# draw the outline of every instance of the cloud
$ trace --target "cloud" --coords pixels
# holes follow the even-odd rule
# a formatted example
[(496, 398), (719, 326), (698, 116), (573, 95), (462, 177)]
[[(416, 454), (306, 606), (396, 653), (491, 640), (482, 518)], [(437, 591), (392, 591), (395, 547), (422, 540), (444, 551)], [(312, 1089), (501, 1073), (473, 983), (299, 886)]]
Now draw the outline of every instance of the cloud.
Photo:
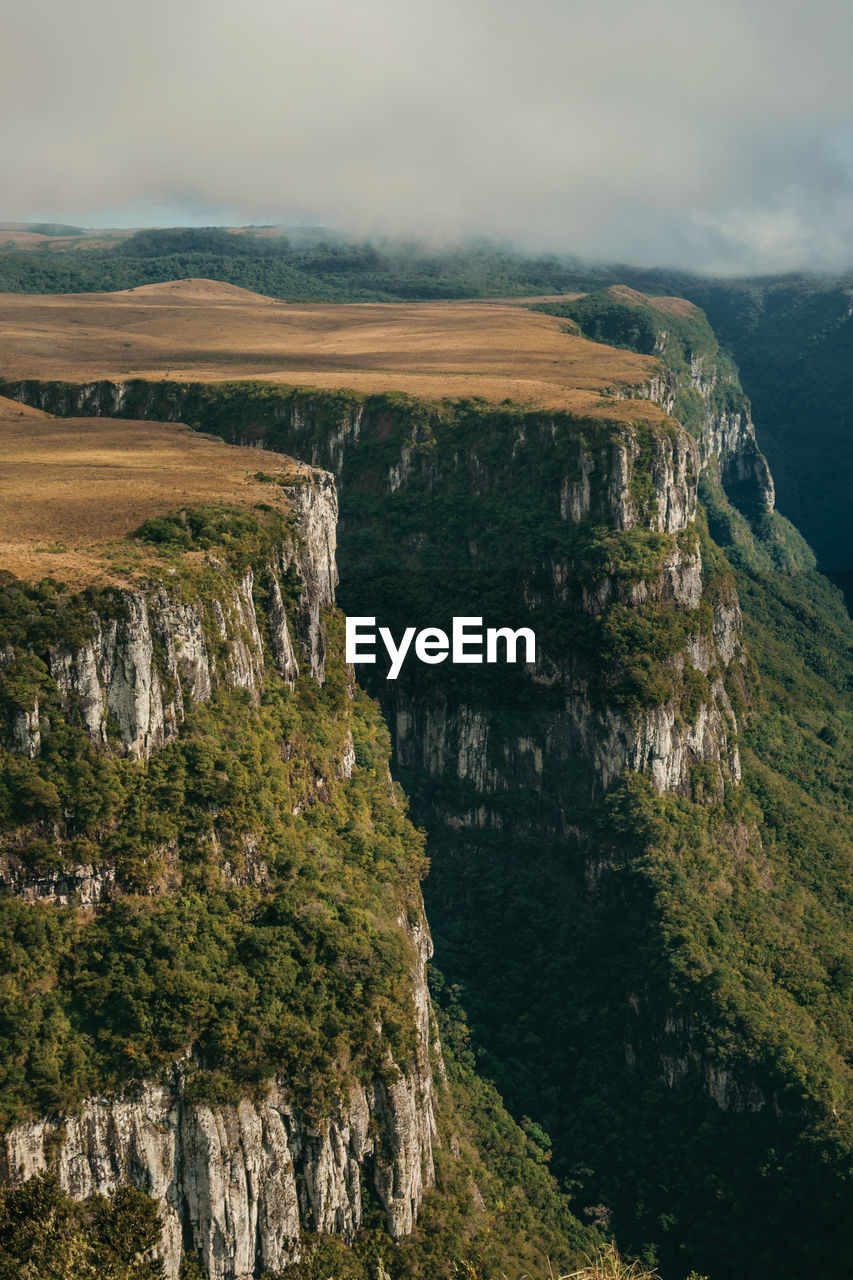
[(588, 256), (737, 272), (853, 264), (853, 87), (847, 63), (853, 36), (853, 10), (834, 0), (721, 0), (716, 4), (671, 0), (511, 0), (242, 0), (112, 0), (4, 0), (5, 71), (0, 86), (0, 109), (7, 124), (0, 147), (4, 218), (122, 219), (166, 208), (193, 221), (270, 222), (293, 216), (357, 231), (451, 237), (476, 233)]

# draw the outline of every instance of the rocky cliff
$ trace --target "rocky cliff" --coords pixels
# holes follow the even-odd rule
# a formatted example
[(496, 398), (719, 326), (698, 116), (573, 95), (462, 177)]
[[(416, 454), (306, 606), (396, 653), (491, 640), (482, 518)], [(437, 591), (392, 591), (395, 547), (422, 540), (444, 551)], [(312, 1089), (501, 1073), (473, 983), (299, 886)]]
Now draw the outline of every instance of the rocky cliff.
[(429, 1047), (437, 1051), (424, 970), (433, 949), (424, 920), (412, 925), (402, 918), (400, 924), (413, 941), (412, 991), (417, 1011), (417, 1047), (403, 1070), (389, 1054), (381, 1077), (366, 1085), (354, 1084), (320, 1119), (301, 1110), (280, 1082), (272, 1081), (258, 1095), (222, 1107), (185, 1101), (180, 1065), (166, 1083), (147, 1081), (123, 1094), (87, 1098), (78, 1113), (54, 1120), (41, 1120), (16, 1127), (3, 1136), (0, 1154), (0, 1181), (14, 1185), (49, 1168), (57, 1170), (62, 1188), (77, 1200), (107, 1194), (129, 1181), (158, 1200), (164, 1225), (162, 1251), (168, 1280), (177, 1280), (184, 1251), (200, 1258), (211, 1280), (250, 1280), (265, 1270), (276, 1271), (299, 1258), (305, 1232), (326, 1232), (350, 1239), (361, 1224), (363, 1185), (379, 1199), (392, 1238), (412, 1232), (424, 1191), (434, 1183), (432, 1148), (437, 1138)]
[[(336, 874), (331, 842), (347, 820), (340, 811), (350, 793), (358, 809), (360, 839), (370, 839), (353, 743), (355, 689), (335, 642), (333, 690), (329, 684), (330, 628), (335, 631), (337, 495), (330, 474), (306, 470), (304, 481), (275, 494), (288, 504), (285, 525), (272, 516), (244, 552), (233, 537), (167, 563), (148, 580), (68, 598), (25, 588), (5, 599), (3, 624), (16, 641), (1, 649), (2, 748), (24, 763), (23, 781), (39, 798), (27, 822), (5, 819), (0, 844), (1, 882), (32, 911), (109, 932), (114, 912), (145, 911), (190, 888), (201, 855), (203, 893), (242, 902), (232, 926), (281, 900), (281, 842), (309, 863), (315, 847), (328, 877)], [(201, 1102), (187, 1085), (220, 1050), (215, 1039), (203, 1051), (188, 1047), (154, 1075), (127, 1069), (128, 1086), (79, 1097), (72, 1109), (10, 1127), (3, 1136), (0, 1179), (14, 1184), (46, 1169), (57, 1169), (62, 1187), (77, 1199), (107, 1193), (128, 1180), (157, 1199), (164, 1224), (163, 1255), (169, 1280), (177, 1280), (183, 1251), (198, 1255), (212, 1280), (246, 1280), (299, 1258), (305, 1233), (328, 1232), (350, 1239), (361, 1222), (365, 1193), (378, 1201), (392, 1238), (412, 1232), (424, 1191), (434, 1182), (432, 1147), (437, 1140), (432, 1062), (442, 1065), (424, 973), (432, 948), (416, 881), (374, 871), (382, 890), (371, 924), (394, 962), (395, 1001), (363, 1006), (362, 986), (381, 988), (356, 953), (323, 963), (353, 978), (352, 1014), (370, 1021), (373, 1046), (346, 1041), (340, 1018), (329, 1044), (314, 1027), (319, 1067), (334, 1055), (357, 1062), (367, 1048), (375, 1066), (335, 1074), (314, 1100), (287, 1071), (240, 1086), (238, 1060), (228, 1101)], [(63, 749), (67, 769), (79, 752), (96, 772), (103, 759), (116, 794), (139, 795), (126, 801), (144, 830), (148, 772), (183, 744), (182, 729), (194, 717), (187, 750), (223, 752), (216, 741), (206, 747), (201, 709), (233, 704), (249, 743), (254, 718), (279, 707), (292, 736), (272, 741), (274, 763), (259, 761), (260, 747), (247, 747), (243, 765), (221, 759), (213, 776), (225, 782), (243, 767), (244, 789), (265, 791), (264, 822), (233, 818), (225, 802), (169, 800), (161, 818), (151, 810), (154, 865), (116, 817), (86, 821), (72, 808), (50, 808), (60, 719), (77, 738)], [(393, 817), (378, 840), (405, 824), (384, 763), (371, 792)], [(180, 512), (176, 524), (142, 529), (141, 537), (190, 539)], [(314, 717), (300, 734), (288, 709), (295, 698)], [(400, 1046), (382, 1031), (385, 1016), (407, 1029)], [(309, 894), (297, 897), (296, 912), (324, 911)], [(324, 983), (315, 972), (296, 981), (304, 994)], [(37, 611), (28, 636), (20, 632), (35, 598)], [(284, 792), (270, 791), (271, 768), (279, 773)], [(347, 892), (336, 888), (336, 911), (347, 907)], [(255, 999), (277, 1001), (273, 990), (257, 989)], [(264, 948), (284, 945), (266, 930)], [(78, 859), (82, 840), (92, 861)], [(361, 910), (372, 890), (357, 895)]]
[[(570, 541), (573, 553), (589, 528), (612, 530), (614, 534), (667, 534), (667, 544), (655, 542), (657, 561), (646, 576), (620, 572), (612, 562), (581, 568), (572, 555), (517, 566), (523, 585), (511, 608), (542, 608), (552, 605), (598, 617), (612, 606), (676, 612), (696, 624), (680, 652), (667, 655), (670, 666), (713, 675), (706, 698), (688, 726), (679, 712), (678, 700), (642, 709), (629, 720), (589, 694), (590, 675), (553, 646), (543, 654), (536, 678), (551, 686), (556, 678), (567, 685), (566, 706), (544, 736), (558, 750), (587, 756), (604, 788), (625, 767), (648, 771), (662, 790), (688, 787), (690, 761), (720, 762), (720, 776), (737, 776), (736, 722), (722, 679), (738, 652), (739, 611), (733, 587), (715, 604), (716, 620), (701, 637), (697, 630), (703, 596), (701, 552), (690, 532), (696, 519), (698, 481), (703, 468), (713, 462), (732, 474), (754, 475), (755, 433), (746, 411), (727, 416), (713, 407), (716, 374), (705, 376), (699, 359), (692, 384), (703, 398), (703, 428), (697, 439), (678, 425), (582, 424), (564, 416), (441, 409), (337, 395), (330, 406), (320, 396), (261, 388), (246, 390), (252, 424), (242, 427), (246, 409), (228, 414), (227, 438), (236, 443), (291, 449), (311, 458), (313, 466), (332, 466), (344, 486), (344, 557), (352, 556), (350, 532), (359, 525), (357, 490), (378, 488), (391, 512), (396, 497), (436, 495), (442, 488), (470, 494), (483, 507), (501, 500), (506, 511), (519, 475), (526, 483), (546, 456), (548, 481), (534, 499), (540, 533), (553, 528), (558, 542), (560, 525), (579, 526), (579, 537)], [(140, 383), (46, 384), (22, 382), (7, 386), (7, 393), (55, 413), (127, 413), (184, 419), (209, 430), (221, 412), (216, 388), (157, 388)], [(349, 611), (358, 613), (357, 593), (367, 600), (374, 572), (357, 553), (347, 566)], [(454, 573), (491, 571), (478, 547), (481, 537), (472, 518), (462, 561), (454, 552)], [(408, 526), (399, 529), (407, 559), (418, 574), (417, 540), (440, 541), (438, 530), (425, 536), (415, 509)], [(433, 742), (436, 732), (459, 740), (458, 751), (475, 758), (474, 743), (439, 711), (443, 727), (416, 735), (421, 743)], [(677, 385), (664, 375), (640, 390), (672, 409)], [(408, 705), (401, 685), (394, 692), (393, 722), (403, 727), (423, 718)], [(472, 427), (489, 416), (496, 434), (490, 450), (470, 439)], [(459, 725), (477, 718), (474, 709), (461, 707)], [(510, 744), (496, 751), (506, 764), (516, 754)], [(413, 748), (397, 742), (403, 757)]]
[[(321, 394), (272, 386), (20, 386), (15, 393), (48, 409), (178, 418), (236, 442), (288, 449), (334, 470), (341, 483), (341, 604), (392, 627), (444, 624), (453, 614), (482, 615), (487, 625), (531, 625), (538, 638), (536, 665), (427, 670), (413, 663), (392, 683), (381, 669), (363, 671), (383, 705), (416, 819), (429, 829), (432, 868), (426, 895), (447, 981), (440, 995), (452, 1015), (465, 1004), (474, 1047), (532, 1133), (549, 1130), (554, 1168), (577, 1186), (586, 1213), (674, 1276), (694, 1271), (732, 1280), (745, 1269), (795, 1280), (805, 1272), (846, 1276), (851, 1107), (850, 712), (843, 676), (851, 649), (849, 622), (810, 575), (791, 578), (792, 557), (764, 555), (780, 527), (745, 399), (713, 339), (677, 299), (656, 299), (640, 349), (665, 359), (645, 393), (672, 412), (673, 422), (633, 423), (623, 400), (609, 422), (473, 402), (426, 405), (396, 397)], [(21, 764), (37, 760), (32, 703), (21, 703), (7, 730)], [(633, 298), (606, 339), (628, 346), (644, 304)], [(383, 777), (383, 762), (354, 734), (356, 767)], [(363, 839), (356, 811), (348, 867), (380, 847)], [(303, 794), (320, 794), (346, 754), (340, 748), (331, 769), (317, 770)], [(225, 1133), (239, 1133), (239, 1117), (226, 1107), (207, 1108)], [(339, 1125), (351, 1105), (340, 1091), (325, 1115)], [(346, 958), (361, 983), (371, 966)]]
[[(737, 385), (736, 379), (724, 362), (709, 355), (691, 353), (687, 367), (677, 375), (669, 370), (666, 375), (653, 378), (635, 389), (633, 394), (658, 402), (667, 413), (678, 413), (679, 392), (693, 392), (698, 399), (698, 410), (689, 415), (695, 422), (702, 468), (710, 467), (737, 505), (741, 505), (752, 514), (774, 511), (775, 487), (767, 461), (759, 447), (748, 402)], [(667, 332), (661, 330), (661, 355), (666, 358)]]
[[(207, 559), (211, 574), (222, 576), (222, 590), (212, 592), (205, 602), (187, 597), (186, 587), (176, 594), (163, 587), (115, 592), (107, 618), (92, 610), (84, 623), (89, 635), (78, 645), (61, 639), (47, 650), (49, 673), (59, 692), (65, 714), (84, 724), (93, 742), (106, 747), (112, 737), (128, 755), (143, 759), (176, 735), (187, 702), (206, 702), (217, 685), (248, 690), (256, 701), (264, 680), (266, 658), (254, 602), (254, 573), (250, 567), (232, 584), (215, 554)], [(282, 544), (265, 567), (266, 626), (276, 669), (291, 688), (300, 673), (293, 640), (301, 640), (309, 675), (323, 682), (326, 644), (320, 618), (322, 608), (334, 605), (337, 498), (332, 477), (317, 471), (309, 483), (293, 486), (288, 492), (295, 514), (295, 536)], [(40, 748), (39, 710), (37, 701), (30, 707), (12, 707), (9, 728), (12, 747), (33, 758)], [(282, 583), (292, 569), (298, 583), (298, 600), (289, 626), (282, 600)], [(7, 648), (5, 662), (11, 664), (15, 655)]]
[(565, 303), (543, 304), (540, 309), (569, 318), (584, 336), (659, 357), (662, 367), (643, 384), (613, 389), (617, 398), (641, 397), (656, 402), (686, 426), (698, 443), (702, 468), (723, 485), (731, 501), (752, 519), (774, 512), (775, 492), (771, 472), (758, 444), (749, 403), (732, 362), (722, 350), (702, 311), (679, 298), (651, 297), (617, 284)]

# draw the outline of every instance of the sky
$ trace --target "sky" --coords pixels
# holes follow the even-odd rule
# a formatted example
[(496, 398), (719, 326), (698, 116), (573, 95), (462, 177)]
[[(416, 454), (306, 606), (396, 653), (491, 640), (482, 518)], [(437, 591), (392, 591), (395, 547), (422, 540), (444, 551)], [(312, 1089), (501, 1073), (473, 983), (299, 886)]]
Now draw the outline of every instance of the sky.
[(88, 226), (312, 224), (363, 234), (421, 236), (438, 241), (476, 236), (589, 258), (726, 273), (839, 268), (853, 266), (853, 6), (833, 0), (702, 0), (299, 0), (0, 0), (5, 59), (0, 88), (0, 220), (60, 220)]

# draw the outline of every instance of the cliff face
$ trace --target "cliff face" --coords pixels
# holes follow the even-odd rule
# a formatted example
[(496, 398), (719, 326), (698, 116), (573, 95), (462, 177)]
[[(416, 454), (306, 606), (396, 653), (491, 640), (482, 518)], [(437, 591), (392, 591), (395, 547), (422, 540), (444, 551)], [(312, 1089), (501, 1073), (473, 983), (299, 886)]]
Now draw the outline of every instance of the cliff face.
[[(211, 636), (200, 601), (176, 598), (163, 588), (121, 592), (110, 619), (93, 612), (88, 620), (90, 635), (80, 646), (59, 641), (49, 651), (49, 671), (59, 690), (66, 715), (80, 719), (95, 744), (107, 746), (111, 720), (115, 736), (128, 755), (143, 759), (176, 735), (187, 702), (206, 702), (217, 685), (248, 690), (256, 700), (263, 685), (266, 659), (253, 597), (254, 575), (249, 567), (235, 585), (228, 584), (207, 603), (216, 627)], [(265, 570), (267, 593), (266, 622), (276, 669), (292, 688), (299, 673), (293, 638), (301, 640), (310, 676), (323, 682), (325, 647), (320, 610), (334, 604), (337, 498), (332, 477), (318, 472), (310, 484), (294, 486), (290, 491), (299, 536), (281, 546)], [(37, 702), (32, 707), (15, 709), (11, 731), (14, 748), (34, 758), (41, 744)], [(300, 588), (291, 636), (281, 594), (282, 582), (292, 568)], [(223, 567), (214, 555), (209, 562), (214, 573)]]
[(434, 1036), (424, 970), (432, 949), (425, 923), (399, 922), (412, 938), (416, 960), (411, 975), (418, 1027), (416, 1051), (402, 1070), (389, 1054), (382, 1077), (367, 1085), (356, 1085), (336, 1100), (323, 1120), (306, 1115), (275, 1080), (257, 1097), (221, 1107), (185, 1101), (180, 1067), (168, 1083), (147, 1082), (124, 1095), (87, 1098), (79, 1114), (17, 1126), (2, 1138), (0, 1180), (14, 1185), (47, 1169), (57, 1170), (62, 1188), (78, 1200), (109, 1193), (129, 1181), (158, 1200), (164, 1225), (162, 1253), (168, 1280), (177, 1280), (184, 1251), (199, 1256), (211, 1280), (250, 1280), (265, 1270), (277, 1271), (299, 1257), (305, 1232), (326, 1232), (350, 1239), (362, 1222), (362, 1181), (369, 1181), (382, 1207), (390, 1234), (396, 1239), (412, 1231), (422, 1197), (434, 1180), (432, 1149), (437, 1136), (429, 1049)]
[[(177, 1280), (183, 1251), (198, 1255), (212, 1280), (246, 1280), (299, 1258), (305, 1232), (331, 1232), (349, 1239), (361, 1223), (363, 1188), (378, 1199), (393, 1238), (412, 1232), (423, 1193), (434, 1183), (433, 1146), (437, 1140), (431, 1060), (442, 1063), (424, 973), (432, 948), (416, 883), (406, 890), (409, 906), (388, 922), (408, 960), (400, 989), (412, 1028), (410, 1046), (401, 1056), (387, 1046), (372, 1078), (338, 1087), (325, 1104), (300, 1104), (286, 1074), (235, 1093), (229, 1104), (192, 1102), (187, 1096), (188, 1064), (196, 1069), (192, 1048), (168, 1070), (119, 1091), (87, 1096), (67, 1115), (15, 1125), (1, 1139), (0, 1180), (14, 1184), (46, 1169), (55, 1169), (66, 1192), (80, 1199), (132, 1182), (157, 1199), (164, 1224), (163, 1255), (169, 1280)], [(334, 801), (334, 790), (358, 785), (350, 709), (355, 687), (336, 673), (342, 692), (326, 695), (330, 618), (335, 599), (337, 498), (331, 475), (315, 471), (286, 492), (292, 515), (289, 534), (243, 565), (212, 548), (189, 571), (166, 569), (165, 583), (109, 591), (99, 606), (81, 607), (48, 643), (34, 636), (28, 654), (19, 644), (3, 650), (3, 746), (38, 770), (58, 714), (103, 756), (143, 772), (164, 749), (179, 742), (186, 717), (218, 696), (243, 695), (247, 724), (274, 684), (284, 701), (307, 687), (334, 766), (319, 773), (310, 739), (279, 742), (278, 767), (298, 779), (288, 822)], [(0, 880), (35, 912), (88, 908), (88, 916), (120, 905), (135, 888), (113, 861), (75, 862), (79, 823), (69, 811), (0, 834)], [(206, 876), (215, 887), (247, 893), (245, 912), (276, 893), (275, 848), (249, 829), (234, 839), (219, 803), (199, 807), (200, 844), (185, 848), (181, 837), (160, 838), (157, 853), (167, 870), (145, 889), (151, 902), (180, 888), (185, 858), (213, 858)], [(49, 844), (51, 864), (34, 866), (26, 851)], [(112, 836), (109, 822), (90, 833), (90, 849)], [(39, 678), (28, 695), (21, 673), (28, 662)], [(317, 823), (296, 833), (305, 846), (316, 839)], [(358, 1056), (364, 1046), (346, 1049), (339, 1033), (333, 1052)], [(269, 787), (269, 764), (252, 785)], [(376, 1037), (383, 1038), (381, 1013), (374, 1016)], [(323, 698), (340, 708), (331, 720)]]
[(702, 466), (725, 489), (730, 501), (752, 521), (774, 512), (775, 490), (769, 467), (758, 446), (750, 406), (731, 361), (722, 350), (704, 314), (690, 303), (672, 297), (651, 297), (621, 285), (604, 288), (563, 303), (542, 304), (538, 309), (568, 318), (585, 337), (658, 357), (662, 367), (643, 385), (614, 389), (616, 397), (651, 399), (688, 428), (698, 444)]
[[(704, 677), (705, 693), (690, 722), (685, 721), (677, 695), (660, 705), (636, 709), (630, 714), (605, 703), (590, 690), (588, 672), (569, 654), (542, 654), (531, 680), (545, 693), (538, 715), (519, 723), (517, 737), (498, 732), (487, 706), (440, 696), (428, 700), (400, 685), (385, 693), (395, 710), (395, 743), (400, 763), (409, 769), (436, 777), (451, 775), (480, 793), (473, 813), (467, 808), (450, 819), (455, 826), (503, 824), (503, 819), (489, 809), (488, 795), (541, 794), (554, 786), (550, 771), (559, 761), (584, 760), (592, 770), (596, 790), (607, 790), (626, 769), (649, 776), (658, 792), (675, 792), (688, 788), (693, 764), (711, 765), (720, 786), (740, 782), (741, 768), (737, 737), (737, 718), (725, 685), (728, 674), (741, 681), (743, 656), (740, 611), (735, 593), (713, 603), (711, 631), (691, 635), (673, 662)], [(658, 579), (623, 592), (609, 582), (584, 605), (591, 615), (612, 602), (669, 598), (681, 608), (697, 611), (702, 601), (701, 557), (698, 552), (689, 557), (673, 556)], [(555, 566), (553, 600), (538, 599), (541, 607), (566, 605), (566, 566)], [(554, 690), (561, 691), (555, 706)]]
[[(687, 366), (675, 374), (670, 370), (636, 389), (635, 394), (659, 403), (667, 413), (679, 412), (679, 392), (692, 391), (698, 398), (698, 411), (694, 417), (702, 468), (711, 467), (737, 505), (742, 504), (751, 512), (772, 512), (775, 504), (775, 487), (768, 463), (759, 447), (748, 403), (725, 364), (711, 355), (690, 353)], [(667, 333), (662, 330), (660, 344), (661, 356), (666, 359)]]
[[(374, 687), (392, 715), (398, 759), (406, 767), (438, 777), (448, 774), (478, 791), (476, 823), (487, 821), (489, 793), (538, 792), (553, 785), (548, 769), (568, 760), (583, 760), (591, 770), (597, 789), (606, 790), (625, 769), (649, 775), (658, 791), (689, 791), (692, 765), (712, 765), (720, 787), (740, 779), (736, 716), (725, 683), (742, 681), (741, 613), (733, 584), (716, 583), (710, 594), (695, 526), (702, 459), (700, 445), (678, 427), (646, 434), (628, 424), (599, 442), (582, 435), (535, 498), (541, 544), (565, 545), (566, 550), (520, 563), (508, 528), (503, 567), (516, 578), (515, 601), (507, 590), (484, 591), (478, 608), (519, 610), (542, 621), (574, 618), (591, 633), (614, 611), (678, 620), (683, 642), (661, 658), (672, 672), (671, 696), (655, 704), (650, 697), (626, 711), (601, 685), (601, 663), (553, 635), (539, 647), (529, 695), (538, 711), (520, 718), (516, 737), (496, 727), (487, 700), (470, 701), (476, 690), (455, 688), (449, 699), (433, 681), (428, 692), (401, 681)], [(442, 453), (424, 433), (402, 448), (400, 461), (388, 466), (388, 492), (417, 492), (425, 507), (443, 491), (465, 488), (483, 523), (492, 505), (530, 502), (525, 482), (551, 450), (562, 455), (564, 424), (531, 415), (513, 434), (503, 458), (483, 457), (482, 446)], [(494, 573), (479, 545), (483, 534), (472, 519), (466, 547), (456, 552), (460, 579), (474, 573), (489, 583)], [(641, 571), (615, 553), (620, 534), (652, 548)], [(589, 528), (608, 530), (614, 546), (591, 565), (582, 542)], [(684, 680), (703, 690), (700, 703), (684, 715)], [(452, 819), (455, 826), (470, 824), (468, 807)], [(423, 543), (424, 535), (411, 529), (407, 549)], [(525, 678), (510, 670), (508, 682)]]
[[(739, 604), (732, 585), (712, 601), (713, 623), (708, 623), (701, 554), (694, 536), (699, 476), (709, 466), (760, 490), (760, 501), (772, 509), (772, 487), (742, 395), (736, 411), (719, 408), (724, 372), (697, 355), (684, 379), (666, 370), (635, 391), (673, 410), (679, 390), (688, 386), (701, 403), (701, 428), (615, 426), (587, 428), (545, 415), (492, 414), (493, 445), (485, 449), (475, 421), (448, 433), (445, 412), (337, 399), (331, 414), (320, 398), (269, 391), (250, 427), (242, 428), (236, 411), (225, 433), (230, 442), (291, 449), (340, 476), (348, 505), (342, 513), (349, 611), (375, 613), (370, 577), (386, 569), (367, 565), (358, 550), (358, 491), (380, 489), (411, 572), (419, 575), (419, 544), (442, 541), (438, 529), (425, 534), (426, 504), (443, 491), (484, 508), (502, 503), (500, 519), (508, 519), (519, 475), (544, 542), (566, 542), (560, 527), (579, 526), (569, 554), (520, 563), (511, 542), (501, 549), (521, 587), (510, 607), (567, 610), (595, 618), (615, 606), (680, 614), (685, 624), (684, 646), (666, 656), (669, 667), (711, 676), (701, 705), (685, 721), (677, 695), (655, 705), (634, 707), (630, 716), (590, 691), (590, 668), (557, 643), (541, 651), (534, 682), (565, 686), (565, 705), (542, 721), (546, 726), (536, 751), (585, 757), (604, 789), (625, 767), (650, 774), (658, 790), (688, 790), (691, 763), (714, 763), (722, 782), (739, 777), (736, 718), (725, 685), (726, 672), (742, 665)], [(211, 392), (197, 406), (193, 389), (102, 382), (78, 386), (19, 383), (6, 392), (55, 413), (157, 415), (209, 428), (218, 410)], [(471, 739), (465, 726), (477, 723), (477, 708), (466, 705), (450, 710), (439, 699), (434, 713), (406, 693), (405, 680), (389, 690), (381, 681), (375, 688), (403, 734), (395, 744), (402, 760), (430, 768), (430, 760), (476, 759), (486, 738)], [(164, 706), (158, 688), (129, 690), (119, 668), (113, 699), (135, 750), (144, 750), (145, 737), (167, 735), (176, 712)], [(655, 564), (646, 555), (642, 573), (600, 558), (595, 568), (578, 564), (577, 547), (590, 528), (628, 535), (667, 535), (667, 544), (655, 542)], [(453, 556), (455, 574), (494, 572), (478, 548), (480, 538), (473, 518), (466, 542)], [(208, 666), (191, 637), (192, 618), (181, 620), (187, 639), (168, 641), (174, 623), (161, 623), (173, 670), (182, 645), (204, 683)], [(481, 770), (526, 769), (513, 743), (496, 743), (492, 735)], [(248, 587), (227, 609), (243, 631)], [(394, 516), (396, 495), (406, 496), (411, 514), (405, 522)], [(253, 683), (250, 657), (241, 655), (238, 680)], [(525, 490), (537, 468), (545, 478), (534, 497)], [(313, 645), (317, 629), (303, 621), (301, 634)], [(99, 709), (104, 694), (87, 695), (83, 676), (83, 698)], [(324, 535), (318, 523), (313, 538), (322, 560)], [(98, 668), (96, 652), (82, 660), (86, 672)], [(458, 763), (452, 767), (461, 779), (469, 775)]]

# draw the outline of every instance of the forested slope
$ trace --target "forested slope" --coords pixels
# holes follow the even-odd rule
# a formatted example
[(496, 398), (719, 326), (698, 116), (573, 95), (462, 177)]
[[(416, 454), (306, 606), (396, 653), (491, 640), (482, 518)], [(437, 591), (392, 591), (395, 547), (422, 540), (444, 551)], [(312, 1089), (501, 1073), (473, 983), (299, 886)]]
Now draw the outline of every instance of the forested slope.
[(91, 584), (75, 591), (56, 579), (0, 579), (0, 938), (3, 972), (0, 1180), (19, 1189), (0, 1196), (0, 1270), (5, 1274), (153, 1277), (162, 1273), (140, 1254), (155, 1245), (167, 1280), (203, 1274), (226, 1280), (333, 1266), (337, 1274), (373, 1280), (379, 1262), (395, 1277), (445, 1276), (483, 1252), (495, 1268), (543, 1270), (548, 1254), (571, 1266), (598, 1237), (576, 1221), (546, 1170), (541, 1145), (520, 1130), (468, 1064), (464, 1026), (451, 1032), (457, 1051), (446, 1069), (424, 974), (432, 950), (418, 883), (426, 867), (423, 836), (407, 820), (404, 796), (388, 772), (389, 737), (376, 704), (356, 686), (343, 658), (343, 620), (334, 608), (336, 496), (329, 474), (305, 470), (285, 484), (250, 483), (247, 505), (189, 507), (147, 519), (125, 539), (89, 548)]
[(485, 667), (475, 672), (409, 665), (392, 685), (377, 668), (370, 681), (392, 729), (396, 766), (429, 837), (428, 909), (438, 944), (442, 1005), (467, 1010), (475, 1056), (533, 1132), (549, 1132), (555, 1170), (570, 1182), (587, 1215), (674, 1277), (696, 1268), (716, 1278), (754, 1271), (798, 1278), (807, 1265), (828, 1276), (844, 1275), (850, 1195), (851, 776), (850, 620), (797, 532), (774, 511), (774, 489), (737, 376), (700, 312), (618, 290), (564, 308), (565, 319), (591, 334), (658, 352), (664, 367), (644, 390), (676, 416), (661, 423), (585, 419), (481, 402), (426, 404), (395, 396), (326, 395), (247, 383), (10, 387), (46, 408), (174, 417), (234, 441), (289, 449), (337, 471), (341, 490), (341, 601), (350, 613), (375, 615), (396, 633), (407, 625), (444, 625), (453, 614), (481, 614), (488, 625), (532, 625), (540, 641), (536, 669)]

